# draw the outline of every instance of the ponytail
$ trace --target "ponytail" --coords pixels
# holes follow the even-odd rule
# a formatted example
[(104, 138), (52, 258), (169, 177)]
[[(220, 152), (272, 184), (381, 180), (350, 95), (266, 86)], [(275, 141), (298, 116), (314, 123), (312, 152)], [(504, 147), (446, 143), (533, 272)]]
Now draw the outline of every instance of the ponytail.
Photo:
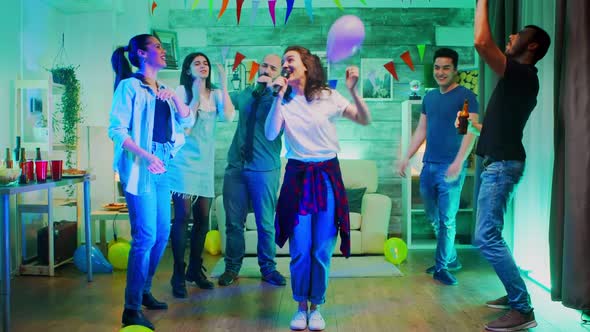
[(114, 51), (112, 55), (111, 60), (112, 67), (116, 75), (114, 85), (114, 89), (116, 89), (120, 81), (127, 78), (131, 77), (132, 73), (131, 66), (124, 53), (128, 50), (128, 47), (119, 47)]

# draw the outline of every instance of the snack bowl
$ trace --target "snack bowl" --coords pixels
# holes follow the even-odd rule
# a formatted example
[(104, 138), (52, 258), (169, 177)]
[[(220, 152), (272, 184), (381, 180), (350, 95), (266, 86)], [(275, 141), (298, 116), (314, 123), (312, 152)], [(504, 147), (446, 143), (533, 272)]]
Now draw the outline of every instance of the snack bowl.
[(17, 168), (0, 168), (0, 186), (7, 186), (12, 185), (17, 183), (21, 170)]

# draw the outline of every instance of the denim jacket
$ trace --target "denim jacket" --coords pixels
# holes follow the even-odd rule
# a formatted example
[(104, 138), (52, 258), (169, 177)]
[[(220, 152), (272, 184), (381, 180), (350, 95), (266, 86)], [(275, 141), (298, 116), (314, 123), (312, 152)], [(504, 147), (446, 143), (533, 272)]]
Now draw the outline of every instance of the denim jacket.
[[(125, 190), (131, 194), (139, 195), (150, 191), (150, 173), (147, 168), (147, 161), (131, 152), (124, 150), (123, 143), (129, 137), (141, 148), (151, 153), (156, 96), (152, 90), (138, 79), (133, 77), (121, 81), (114, 93), (110, 117), (110, 123), (108, 131), (109, 136), (114, 143), (114, 157), (113, 168), (119, 175), (122, 183), (126, 184)], [(171, 157), (181, 148), (185, 141), (184, 128), (194, 126), (195, 118), (192, 113), (185, 118), (181, 117), (172, 101), (168, 100), (170, 107), (172, 126)], [(160, 89), (167, 88), (162, 83), (158, 82)]]

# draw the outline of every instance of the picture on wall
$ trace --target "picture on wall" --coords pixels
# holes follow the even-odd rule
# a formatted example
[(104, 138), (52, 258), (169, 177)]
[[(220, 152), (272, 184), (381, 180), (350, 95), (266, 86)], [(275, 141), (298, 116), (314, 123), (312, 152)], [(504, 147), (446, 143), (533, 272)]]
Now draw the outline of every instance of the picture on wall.
[(175, 31), (161, 30), (157, 30), (155, 29), (151, 32), (160, 39), (162, 46), (166, 51), (166, 65), (165, 69), (177, 69), (179, 68), (177, 56), (178, 56), (178, 43), (177, 34)]
[(391, 74), (385, 69), (383, 65), (391, 60), (390, 59), (376, 58), (363, 58), (361, 61), (360, 75), (361, 93), (362, 97), (366, 100), (393, 100), (393, 83)]

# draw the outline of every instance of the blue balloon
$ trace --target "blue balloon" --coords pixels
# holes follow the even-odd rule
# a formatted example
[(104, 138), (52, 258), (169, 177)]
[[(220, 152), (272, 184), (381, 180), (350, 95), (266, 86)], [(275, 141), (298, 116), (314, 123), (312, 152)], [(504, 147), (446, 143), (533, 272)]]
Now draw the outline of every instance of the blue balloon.
[[(92, 269), (93, 273), (113, 273), (113, 267), (106, 259), (99, 249), (93, 246), (91, 248)], [(73, 257), (75, 266), (82, 272), (85, 273), (87, 272), (87, 266), (86, 245), (80, 245), (76, 250)]]

